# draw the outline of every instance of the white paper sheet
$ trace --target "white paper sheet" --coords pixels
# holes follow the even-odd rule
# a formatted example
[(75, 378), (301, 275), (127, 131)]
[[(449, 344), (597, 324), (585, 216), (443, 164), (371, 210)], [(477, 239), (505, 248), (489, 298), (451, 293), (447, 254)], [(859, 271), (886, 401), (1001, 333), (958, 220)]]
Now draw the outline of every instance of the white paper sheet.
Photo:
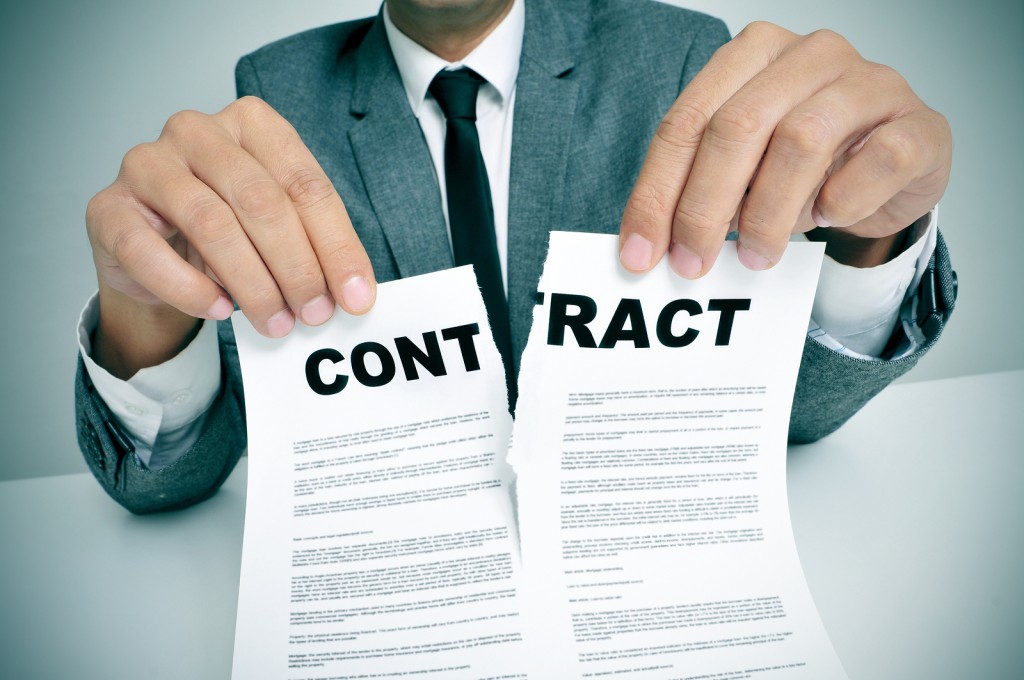
[(346, 678), (521, 678), (525, 659), (518, 593), (519, 556), (504, 456), (510, 428), (502, 364), (487, 327), (486, 314), (471, 268), (461, 268), (380, 285), (375, 309), (362, 318), (339, 313), (322, 328), (297, 327), (286, 340), (266, 340), (238, 312), (233, 318), (245, 384), (249, 440), (248, 492), (233, 668), (233, 678), (341, 679)]
[(777, 268), (758, 274), (742, 268), (730, 243), (711, 274), (696, 283), (680, 280), (663, 265), (639, 278), (618, 268), (615, 237), (554, 233), (520, 381), (518, 417), (510, 459), (517, 469), (523, 563), (509, 491), (511, 472), (504, 459), (510, 429), (501, 361), (487, 330), (486, 314), (471, 270), (465, 268), (383, 284), (373, 313), (356, 318), (341, 314), (321, 328), (298, 327), (285, 341), (263, 339), (237, 314), (235, 324), (246, 392), (250, 464), (233, 677), (302, 680), (408, 677), (569, 679), (614, 676), (695, 680), (844, 678), (802, 576), (789, 521), (785, 484), (786, 425), (822, 249), (819, 244), (793, 244)]
[(799, 564), (788, 514), (785, 469), (787, 422), (822, 252), (821, 244), (791, 244), (783, 260), (771, 271), (756, 273), (743, 268), (729, 242), (711, 273), (694, 283), (671, 275), (665, 262), (647, 276), (631, 276), (616, 265), (616, 237), (554, 232), (540, 288), (542, 293), (520, 373), (520, 397), (510, 457), (516, 470), (531, 659), (530, 677), (567, 679), (614, 676), (696, 680), (832, 679), (845, 677), (815, 610)]

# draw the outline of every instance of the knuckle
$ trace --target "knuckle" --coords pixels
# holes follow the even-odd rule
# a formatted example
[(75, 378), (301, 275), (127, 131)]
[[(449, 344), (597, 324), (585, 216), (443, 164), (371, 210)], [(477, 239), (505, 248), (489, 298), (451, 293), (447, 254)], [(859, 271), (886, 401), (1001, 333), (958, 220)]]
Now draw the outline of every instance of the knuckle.
[(873, 81), (880, 81), (884, 82), (891, 81), (896, 81), (905, 82), (900, 74), (893, 68), (884, 64), (873, 62), (869, 62), (866, 67), (869, 79)]
[(165, 125), (160, 137), (182, 137), (191, 135), (197, 133), (195, 132), (208, 124), (209, 116), (200, 112), (193, 110), (184, 110), (172, 114)]
[(229, 112), (244, 124), (257, 128), (266, 125), (272, 119), (278, 119), (276, 112), (263, 100), (258, 97), (249, 95), (236, 100), (226, 108), (224, 112)]
[(913, 134), (906, 130), (895, 130), (885, 128), (876, 132), (873, 136), (875, 154), (882, 169), (892, 175), (903, 176), (913, 171), (919, 156), (919, 145)]
[(327, 177), (313, 169), (303, 166), (299, 166), (286, 173), (284, 185), (286, 193), (295, 204), (303, 208), (309, 209), (318, 207), (330, 201), (336, 193), (333, 185)]
[(744, 145), (751, 143), (763, 134), (767, 123), (762, 115), (748, 105), (737, 103), (727, 103), (713, 115), (708, 125), (708, 133), (715, 139), (729, 143), (738, 143)]
[(835, 121), (822, 112), (808, 111), (802, 113), (790, 115), (781, 122), (774, 133), (773, 138), (784, 152), (792, 156), (806, 158), (830, 156), (834, 150), (837, 127)]
[(939, 158), (947, 158), (951, 157), (953, 144), (953, 136), (951, 127), (947, 118), (941, 113), (930, 108), (925, 111), (925, 116), (930, 125), (931, 131), (927, 136), (928, 141), (932, 149), (936, 151)]
[(272, 219), (281, 215), (284, 210), (284, 202), (281, 189), (271, 178), (244, 178), (236, 181), (232, 194), (234, 202), (242, 218), (257, 219)]
[(108, 208), (112, 199), (109, 187), (102, 190), (91, 197), (87, 204), (85, 214), (86, 224), (90, 231), (98, 227), (104, 214)]
[(731, 50), (735, 50), (737, 54), (746, 53), (746, 56), (761, 59), (767, 58), (768, 62), (774, 61), (781, 53), (800, 41), (802, 37), (778, 25), (765, 21), (756, 21), (749, 24), (731, 41), (727, 45)]
[(835, 44), (839, 41), (843, 40), (842, 36), (830, 29), (818, 29), (808, 34), (808, 39), (811, 40), (828, 44)]
[(215, 242), (225, 238), (232, 228), (233, 216), (229, 208), (218, 200), (203, 198), (190, 200), (183, 210), (184, 217), (188, 233), (206, 242)]
[(282, 286), (290, 290), (304, 293), (314, 291), (319, 291), (323, 286), (322, 274), (319, 266), (307, 261), (290, 264), (283, 273)]
[(347, 239), (339, 238), (323, 242), (317, 250), (322, 262), (337, 263), (336, 270), (346, 269), (366, 258), (361, 242), (355, 237)]
[(928, 108), (926, 114), (931, 120), (938, 130), (946, 137), (951, 137), (951, 127), (948, 118), (940, 112), (933, 109)]
[(883, 64), (871, 62), (866, 66), (866, 78), (871, 87), (883, 91), (897, 93), (904, 95), (912, 94), (912, 90), (903, 76), (892, 67)]
[(145, 142), (134, 146), (127, 151), (122, 160), (120, 172), (123, 175), (129, 175), (143, 172), (147, 169), (153, 167), (157, 161), (159, 155), (159, 151), (156, 144), (152, 142)]
[(283, 308), (285, 304), (279, 290), (274, 285), (254, 285), (245, 294), (245, 298), (244, 302), (241, 306), (247, 310), (255, 310), (258, 316), (267, 318)]
[(715, 219), (707, 207), (689, 200), (683, 199), (676, 208), (675, 225), (687, 233), (696, 240), (702, 241), (711, 237), (721, 225)]
[(663, 220), (667, 220), (667, 216), (671, 214), (672, 205), (665, 197), (666, 193), (662, 191), (655, 185), (649, 183), (642, 187), (637, 187), (628, 200), (626, 212), (641, 220), (646, 225), (657, 224)]
[(237, 110), (236, 111), (251, 115), (258, 115), (264, 113), (269, 107), (263, 99), (252, 95), (248, 95), (237, 99), (226, 108)]
[(109, 253), (113, 253), (113, 241), (117, 234), (119, 229), (123, 229), (122, 221), (117, 219), (118, 209), (125, 203), (125, 198), (116, 183), (93, 195), (87, 204), (85, 214), (86, 233), (94, 249), (98, 247)]
[(743, 36), (748, 38), (752, 38), (756, 40), (761, 40), (773, 37), (778, 33), (779, 27), (767, 21), (759, 20), (750, 23), (742, 30), (738, 36)]
[(826, 215), (835, 225), (840, 226), (848, 225), (853, 211), (850, 198), (838, 183), (832, 182), (827, 182), (819, 191), (816, 201), (820, 211)]
[(118, 263), (133, 263), (139, 266), (143, 266), (150, 256), (152, 251), (150, 240), (145, 238), (144, 232), (138, 229), (121, 229), (111, 235), (108, 250)]
[(656, 130), (656, 139), (662, 146), (672, 149), (695, 149), (708, 125), (710, 118), (705, 108), (693, 101), (682, 101), (676, 103), (662, 120)]
[(754, 48), (760, 50), (766, 50), (772, 54), (776, 54), (798, 38), (796, 34), (776, 24), (762, 20), (752, 22), (745, 27), (736, 37)]
[(854, 52), (851, 44), (840, 34), (830, 29), (818, 29), (807, 36), (808, 43), (815, 45), (828, 52), (836, 52), (847, 54)]
[[(744, 239), (750, 239), (756, 242), (763, 243), (771, 243), (780, 239), (778, 229), (772, 227), (773, 222), (770, 222), (764, 214), (753, 210), (748, 209), (741, 212), (738, 222), (738, 230), (744, 235)], [(785, 238), (789, 234), (783, 233), (781, 238)]]

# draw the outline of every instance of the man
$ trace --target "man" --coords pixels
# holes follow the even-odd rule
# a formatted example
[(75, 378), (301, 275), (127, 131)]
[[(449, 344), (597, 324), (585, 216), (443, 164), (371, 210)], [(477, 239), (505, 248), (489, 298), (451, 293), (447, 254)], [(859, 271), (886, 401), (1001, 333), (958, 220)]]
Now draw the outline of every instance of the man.
[(87, 222), (99, 279), (99, 296), (85, 311), (77, 395), (80, 443), (93, 472), (112, 496), (133, 511), (144, 512), (192, 504), (216, 491), (244, 448), (244, 410), (230, 327), (221, 323), (219, 350), (213, 320), (227, 319), (236, 302), (259, 331), (274, 338), (287, 334), (296, 323), (321, 324), (340, 306), (345, 313), (362, 314), (373, 305), (376, 282), (452, 266), (452, 203), (444, 150), (447, 121), (435, 85), (439, 72), (468, 67), (478, 83), (475, 126), (493, 206), (494, 268), (501, 268), (510, 324), (510, 362), (514, 368), (524, 345), (549, 228), (596, 231), (619, 228), (621, 266), (641, 275), (666, 255), (679, 276), (698, 278), (712, 267), (731, 224), (737, 231), (739, 257), (748, 268), (765, 269), (778, 260), (793, 232), (826, 242), (827, 261), (814, 312), (818, 328), (806, 345), (789, 434), (797, 441), (819, 438), (836, 428), (884, 385), (911, 367), (937, 337), (954, 300), (952, 274), (933, 214), (950, 174), (951, 136), (944, 118), (924, 105), (894, 70), (864, 61), (844, 39), (827, 31), (801, 37), (767, 24), (753, 24), (731, 41), (717, 20), (659, 4), (626, 0), (388, 0), (377, 18), (318, 29), (278, 42), (240, 60), (236, 73), (239, 95), (247, 95), (213, 116), (186, 111), (171, 117), (157, 141), (128, 151), (117, 180), (89, 203)]

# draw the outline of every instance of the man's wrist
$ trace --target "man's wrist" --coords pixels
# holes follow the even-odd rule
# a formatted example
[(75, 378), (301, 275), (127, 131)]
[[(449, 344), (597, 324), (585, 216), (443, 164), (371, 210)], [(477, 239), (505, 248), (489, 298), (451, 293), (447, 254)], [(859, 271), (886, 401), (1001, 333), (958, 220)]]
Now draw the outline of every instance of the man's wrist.
[(808, 240), (825, 243), (827, 255), (840, 264), (860, 268), (870, 268), (890, 262), (915, 243), (924, 231), (918, 227), (929, 220), (930, 213), (923, 216), (907, 227), (893, 234), (879, 238), (861, 237), (843, 229), (834, 227), (813, 229), (805, 234)]
[(101, 284), (99, 292), (100, 314), (93, 341), (91, 356), (103, 368), (121, 380), (128, 380), (141, 369), (160, 364), (175, 356), (193, 340), (202, 326), (202, 321), (181, 312), (167, 305), (149, 305), (136, 301), (121, 293)]
[[(812, 315), (811, 336), (829, 348), (863, 359), (881, 358), (891, 338), (892, 330), (898, 323), (901, 308), (910, 304), (930, 259), (937, 239), (937, 207), (913, 225), (905, 238), (905, 248), (890, 261), (873, 267), (863, 268), (843, 264), (830, 257), (824, 258)], [(807, 234), (801, 234), (793, 240), (802, 240)]]

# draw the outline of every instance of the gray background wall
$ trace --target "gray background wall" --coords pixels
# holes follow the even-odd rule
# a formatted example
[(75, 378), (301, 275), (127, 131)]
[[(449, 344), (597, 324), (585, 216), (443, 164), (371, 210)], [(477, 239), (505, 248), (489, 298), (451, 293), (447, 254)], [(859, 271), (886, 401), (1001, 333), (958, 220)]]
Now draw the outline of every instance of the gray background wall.
[[(322, 0), (288, 3), (263, 0), (144, 2), (121, 0), (38, 0), (30, 3), (4, 3), (0, 11), (0, 281), (0, 480), (85, 471), (74, 436), (72, 379), (76, 355), (74, 329), (81, 306), (96, 286), (82, 218), (87, 200), (115, 177), (122, 154), (135, 143), (155, 138), (167, 116), (182, 108), (217, 111), (233, 98), (233, 65), (239, 56), (267, 42), (304, 29), (376, 12), (379, 0)], [(929, 0), (861, 0), (850, 2), (735, 0), (727, 3), (695, 0), (676, 3), (723, 17), (734, 33), (753, 19), (766, 19), (802, 33), (826, 26), (844, 34), (868, 58), (894, 66), (904, 74), (924, 100), (950, 118), (956, 145), (953, 178), (941, 208), (941, 220), (962, 284), (958, 311), (942, 342), (905, 381), (1024, 368), (1021, 346), (1021, 267), (1024, 239), (1019, 203), (1024, 187), (1024, 138), (1020, 126), (1024, 98), (1024, 2)]]

